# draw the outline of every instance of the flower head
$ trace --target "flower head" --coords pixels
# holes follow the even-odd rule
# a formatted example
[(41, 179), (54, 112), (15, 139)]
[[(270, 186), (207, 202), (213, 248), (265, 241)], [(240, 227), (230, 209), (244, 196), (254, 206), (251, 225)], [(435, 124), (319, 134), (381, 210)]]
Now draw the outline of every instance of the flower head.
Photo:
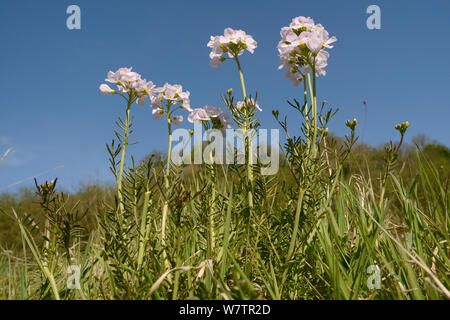
[(201, 108), (197, 108), (192, 110), (188, 117), (188, 121), (192, 123), (197, 122), (208, 121), (211, 119), (208, 113), (205, 109)]
[[(229, 121), (229, 117), (227, 114), (223, 113), (214, 118), (213, 119), (214, 128), (225, 129), (233, 128), (232, 127), (232, 123), (233, 122)], [(220, 122), (216, 123), (218, 124), (217, 126), (214, 122), (214, 119), (216, 119)]]
[(405, 135), (404, 134), (409, 127), (410, 125), (408, 121), (405, 122), (400, 124), (395, 125), (395, 129), (399, 131), (401, 135)]
[(192, 123), (197, 122), (202, 122), (211, 121), (214, 129), (218, 129), (231, 128), (232, 124), (229, 120), (229, 116), (225, 113), (223, 109), (213, 106), (207, 105), (203, 108), (197, 108), (192, 111), (188, 117), (188, 121)]
[(253, 54), (255, 49), (257, 48), (257, 43), (251, 35), (247, 35), (244, 31), (240, 30), (234, 30), (231, 28), (226, 28), (224, 31), (224, 35), (216, 36), (211, 36), (207, 46), (211, 48), (212, 50), (210, 54), (210, 66), (216, 67), (227, 58), (222, 56), (224, 53), (228, 53), (228, 58), (232, 58), (242, 55), (244, 52), (246, 50)]
[(347, 120), (346, 122), (346, 126), (350, 128), (353, 132), (354, 131), (356, 127), (358, 122), (356, 118), (354, 118), (353, 121)]
[(313, 72), (315, 70), (316, 75), (325, 75), (326, 71), (324, 69), (327, 65), (329, 54), (325, 49), (332, 48), (331, 44), (337, 41), (336, 37), (329, 37), (329, 34), (321, 24), (315, 24), (313, 19), (309, 17), (304, 17), (300, 16), (293, 19), (288, 27), (283, 27), (280, 32), (281, 40), (278, 45), (278, 49), (280, 58), (280, 64), (279, 69), (285, 68), (288, 70), (286, 75), (296, 86), (301, 80), (303, 75)]
[[(109, 71), (105, 80), (107, 82), (112, 83), (117, 85), (118, 91), (122, 94), (129, 94), (132, 98), (136, 100), (139, 105), (145, 105), (145, 97), (150, 96), (155, 86), (154, 86), (153, 82), (142, 79), (140, 74), (132, 71), (132, 68), (120, 68), (115, 72)], [(108, 84), (101, 84), (99, 88), (103, 96), (110, 93), (117, 93), (116, 90), (111, 89)]]
[(183, 108), (189, 111), (192, 111), (190, 104), (190, 98), (189, 100), (190, 92), (185, 90), (184, 93), (181, 85), (177, 84), (173, 85), (166, 83), (164, 86), (153, 90), (153, 94), (150, 96), (151, 102), (151, 106), (154, 108), (164, 108), (162, 105), (164, 101), (168, 102), (172, 105), (180, 103), (180, 108)]
[(165, 110), (162, 108), (157, 108), (152, 110), (153, 118), (154, 120), (158, 120), (163, 118), (165, 114)]
[(172, 116), (171, 119), (173, 124), (175, 125), (179, 125), (183, 120), (183, 116), (179, 115), (181, 116)]

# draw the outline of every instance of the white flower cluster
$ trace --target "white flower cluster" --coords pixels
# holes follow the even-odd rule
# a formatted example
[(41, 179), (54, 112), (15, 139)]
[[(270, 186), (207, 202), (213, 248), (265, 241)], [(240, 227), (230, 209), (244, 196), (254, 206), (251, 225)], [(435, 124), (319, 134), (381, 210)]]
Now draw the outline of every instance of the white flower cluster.
[[(171, 105), (180, 104), (179, 107), (188, 111), (192, 111), (190, 106), (189, 91), (183, 91), (182, 85), (172, 85), (167, 83), (162, 87), (156, 89), (153, 82), (142, 79), (140, 74), (132, 71), (132, 68), (119, 68), (116, 72), (108, 71), (106, 82), (117, 84), (118, 92), (106, 84), (101, 84), (99, 88), (102, 95), (119, 93), (120, 94), (129, 94), (131, 100), (135, 100), (139, 105), (144, 106), (146, 103), (146, 98), (149, 97), (153, 111), (153, 119), (157, 120), (163, 118), (167, 112), (165, 102)], [(183, 120), (183, 116), (176, 116), (171, 114), (170, 117), (173, 124), (176, 125), (180, 124)]]
[(226, 28), (224, 31), (224, 35), (216, 36), (211, 36), (207, 46), (213, 49), (210, 54), (210, 64), (212, 67), (216, 67), (222, 62), (227, 59), (221, 55), (228, 53), (228, 58), (233, 58), (242, 55), (246, 49), (253, 54), (257, 46), (257, 42), (253, 38), (251, 35), (247, 35), (244, 31), (240, 30), (234, 30), (231, 28)]
[[(181, 85), (177, 84), (173, 85), (166, 83), (163, 87), (157, 88), (153, 90), (153, 94), (150, 95), (151, 105), (153, 109), (153, 119), (156, 120), (161, 119), (165, 115), (166, 111), (164, 104), (164, 101), (168, 102), (173, 105), (180, 103), (179, 107), (188, 111), (192, 111), (192, 108), (190, 106), (190, 98), (189, 100), (190, 92), (188, 91), (184, 91)], [(174, 124), (177, 125), (182, 122), (184, 116), (171, 116), (171, 119)]]
[[(133, 72), (131, 67), (129, 68), (120, 68), (115, 72), (109, 71), (105, 80), (106, 82), (113, 83), (117, 85), (118, 89), (122, 94), (129, 93), (133, 94), (137, 99), (137, 103), (140, 105), (145, 105), (145, 97), (149, 96), (153, 94), (153, 90), (155, 86), (153, 82), (142, 79), (140, 74)], [(115, 89), (114, 91), (109, 85), (105, 84), (101, 84), (99, 89), (102, 95), (111, 94), (117, 93)]]
[(213, 128), (218, 129), (226, 129), (232, 127), (232, 122), (229, 121), (229, 116), (220, 108), (208, 105), (203, 108), (196, 108), (190, 113), (188, 117), (188, 121), (192, 123), (196, 122), (211, 121), (213, 125)]
[(330, 54), (324, 49), (334, 47), (330, 45), (337, 40), (335, 36), (329, 38), (329, 34), (321, 24), (315, 24), (313, 18), (300, 16), (293, 19), (288, 27), (283, 27), (280, 33), (282, 38), (278, 45), (278, 49), (280, 57), (280, 64), (279, 69), (285, 68), (288, 70), (285, 75), (296, 85), (302, 80), (302, 75), (305, 75), (315, 70), (316, 75), (326, 75), (325, 69)]

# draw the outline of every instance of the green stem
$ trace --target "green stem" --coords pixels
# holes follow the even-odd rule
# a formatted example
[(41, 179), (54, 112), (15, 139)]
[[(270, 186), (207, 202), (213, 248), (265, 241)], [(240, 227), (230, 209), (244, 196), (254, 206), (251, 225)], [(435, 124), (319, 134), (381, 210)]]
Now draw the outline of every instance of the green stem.
[[(308, 101), (307, 96), (308, 92), (307, 87), (307, 79), (304, 75), (303, 77), (304, 95), (304, 103), (305, 109), (304, 107), (305, 120), (306, 132), (309, 132), (310, 125), (309, 121), (308, 108)], [(308, 137), (307, 142), (307, 149), (310, 150), (310, 140)]]
[[(248, 151), (247, 175), (249, 187), (248, 198), (250, 210), (254, 209), (253, 208), (253, 197), (252, 193), (253, 185), (253, 180), (252, 165), (253, 161), (252, 146), (252, 137), (247, 137), (247, 133), (250, 128), (249, 118), (247, 114), (247, 110), (245, 107), (245, 117), (246, 121), (244, 131), (244, 139), (248, 140), (246, 144), (246, 148)], [(235, 59), (237, 64), (240, 76), (244, 102), (244, 106), (247, 102), (247, 98), (245, 85), (244, 78), (241, 66), (237, 55), (235, 55)]]
[(166, 172), (165, 176), (166, 182), (166, 187), (168, 187), (168, 178), (170, 170), (170, 162), (171, 154), (172, 140), (172, 136), (171, 121), (169, 115), (168, 117), (168, 123), (169, 141), (168, 151), (167, 160)]
[[(317, 103), (316, 84), (316, 75), (315, 66), (315, 62), (314, 60), (313, 69), (313, 90), (314, 108), (313, 112), (314, 122), (314, 137), (313, 135), (314, 146), (316, 143), (318, 126), (318, 119), (317, 121), (318, 116)], [(314, 157), (316, 154), (316, 148), (314, 148)]]
[(126, 150), (128, 143), (129, 131), (130, 113), (132, 102), (132, 97), (129, 97), (126, 112), (125, 128), (125, 132), (122, 149), (121, 156), (119, 175), (117, 179), (118, 196), (119, 204), (119, 223), (121, 220), (121, 216), (124, 210), (122, 198), (122, 182), (124, 167), (125, 158)]
[(308, 84), (310, 93), (310, 97), (312, 108), (312, 118), (313, 134), (313, 138), (311, 142), (312, 152), (313, 157), (315, 157), (316, 153), (316, 146), (317, 126), (317, 109), (315, 91), (315, 75), (313, 75), (314, 87), (311, 84), (311, 77), (309, 73), (307, 76), (308, 80)]
[[(167, 106), (167, 118), (168, 124), (169, 142), (167, 158), (167, 164), (165, 176), (165, 183), (166, 191), (167, 193), (169, 188), (169, 184), (170, 162), (172, 142), (172, 131), (170, 115), (170, 109), (171, 103), (170, 105), (170, 101)], [(163, 249), (163, 256), (166, 261), (166, 266), (169, 266), (169, 261), (168, 263), (165, 247), (166, 242), (165, 241), (165, 236), (167, 219), (168, 209), (168, 199), (166, 199), (164, 204), (163, 211), (161, 229), (161, 237), (160, 242)]]
[(304, 108), (306, 124), (308, 125), (308, 118), (309, 120), (308, 112), (308, 108), (307, 93), (307, 89), (306, 78), (307, 77), (303, 76), (304, 94), (304, 100), (305, 110)]
[(244, 79), (242, 69), (237, 55), (236, 54), (235, 58), (238, 68), (240, 76), (241, 83), (243, 95), (244, 100), (245, 102), (247, 98), (246, 94), (246, 91)]

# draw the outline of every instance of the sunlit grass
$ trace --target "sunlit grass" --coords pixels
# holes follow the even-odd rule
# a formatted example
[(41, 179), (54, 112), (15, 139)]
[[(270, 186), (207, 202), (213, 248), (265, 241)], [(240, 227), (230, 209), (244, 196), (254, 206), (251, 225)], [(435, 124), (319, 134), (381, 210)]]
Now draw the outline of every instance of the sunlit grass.
[[(222, 130), (231, 126), (230, 118), (222, 109), (210, 106), (190, 109), (189, 94), (179, 85), (166, 84), (159, 88), (126, 67), (109, 73), (106, 81), (116, 84), (117, 90), (102, 83), (100, 93), (123, 97), (125, 102), (124, 117), (116, 122), (115, 139), (108, 145), (109, 165), (116, 184), (110, 188), (92, 187), (75, 196), (58, 191), (57, 180), (36, 184), (36, 197), (30, 196), (39, 208), (38, 215), (18, 210), (15, 201), (6, 199), (1, 208), (5, 218), (17, 228), (11, 232), (17, 247), (0, 251), (0, 298), (7, 299), (449, 299), (448, 164), (448, 155), (440, 157), (444, 164), (436, 167), (419, 148), (414, 149), (414, 161), (402, 161), (402, 150), (409, 122), (394, 127), (400, 134), (400, 142), (388, 144), (382, 152), (382, 161), (375, 163), (367, 159), (373, 152), (355, 152), (358, 120), (347, 121), (348, 135), (341, 140), (329, 135), (327, 126), (337, 111), (318, 106), (316, 91), (317, 77), (325, 74), (328, 56), (326, 50), (335, 40), (310, 18), (298, 17), (285, 29), (279, 46), (282, 66), (288, 69), (288, 77), (299, 86), (302, 99), (289, 102), (301, 119), (300, 123), (289, 122), (294, 134), (279, 109), (271, 111), (284, 135), (280, 144), (281, 168), (275, 175), (263, 175), (260, 158), (253, 159), (251, 137), (244, 136), (245, 160), (243, 164), (182, 164), (171, 161), (173, 127), (184, 119), (173, 112), (189, 112), (188, 121), (202, 123), (204, 129)], [(226, 29), (224, 36), (211, 37), (211, 65), (216, 66), (228, 59), (235, 60), (242, 90), (242, 101), (236, 101), (232, 89), (221, 97), (234, 123), (245, 134), (259, 128), (258, 113), (263, 111), (257, 103), (257, 94), (247, 95), (243, 69), (238, 58), (246, 49), (252, 53), (257, 44), (252, 37), (239, 30)], [(126, 161), (132, 149), (133, 115), (134, 102), (144, 106), (149, 99), (154, 119), (167, 121), (168, 152), (165, 158), (150, 157), (140, 162)]]

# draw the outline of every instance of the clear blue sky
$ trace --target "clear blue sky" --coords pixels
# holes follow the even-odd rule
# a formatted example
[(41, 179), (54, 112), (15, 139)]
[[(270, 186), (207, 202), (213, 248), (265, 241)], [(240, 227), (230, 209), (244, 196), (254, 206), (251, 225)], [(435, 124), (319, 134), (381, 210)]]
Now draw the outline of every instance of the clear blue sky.
[[(277, 68), (279, 63), (277, 48), (280, 28), (288, 24), (293, 17), (301, 15), (312, 17), (338, 38), (329, 60), (328, 75), (320, 79), (318, 86), (319, 101), (324, 99), (341, 110), (329, 126), (332, 131), (342, 136), (346, 131), (344, 121), (357, 116), (364, 131), (364, 141), (375, 145), (397, 138), (393, 125), (407, 120), (411, 123), (408, 138), (422, 132), (443, 144), (450, 145), (449, 123), (450, 111), (450, 65), (449, 61), (450, 1), (405, 1), (326, 0), (306, 1), (216, 1), (192, 0), (154, 1), (134, 0), (122, 1), (90, 0), (54, 1), (17, 0), (1, 2), (0, 10), (0, 153), (10, 147), (16, 151), (0, 169), (0, 193), (8, 185), (61, 165), (63, 168), (41, 176), (40, 180), (58, 177), (65, 188), (70, 189), (89, 179), (111, 180), (105, 146), (113, 137), (113, 125), (116, 118), (124, 113), (123, 103), (118, 96), (101, 96), (97, 88), (109, 70), (131, 66), (154, 84), (178, 83), (191, 92), (191, 103), (194, 108), (209, 104), (224, 107), (219, 95), (232, 86), (240, 96), (240, 84), (235, 65), (228, 60), (216, 69), (209, 66), (207, 43), (210, 35), (222, 34), (225, 27), (245, 30), (259, 42), (254, 56), (246, 52), (241, 59), (249, 92), (259, 91), (259, 103), (264, 110), (259, 115), (264, 128), (277, 128), (270, 111), (275, 108), (288, 115), (292, 127), (297, 124), (297, 115), (286, 105), (286, 99), (301, 98), (300, 89), (293, 87)], [(128, 149), (139, 159), (153, 150), (166, 150), (167, 136), (165, 122), (152, 120), (150, 107), (140, 107), (136, 105), (132, 111), (136, 119), (133, 140), (140, 143)], [(380, 5), (382, 14), (382, 30), (368, 30), (366, 26), (366, 8), (371, 4)], [(73, 3), (81, 7), (82, 29), (70, 31), (66, 27), (66, 8)], [(368, 102), (368, 116), (365, 124), (362, 102), (365, 98)], [(18, 186), (31, 186), (32, 179), (8, 189), (16, 190)]]

